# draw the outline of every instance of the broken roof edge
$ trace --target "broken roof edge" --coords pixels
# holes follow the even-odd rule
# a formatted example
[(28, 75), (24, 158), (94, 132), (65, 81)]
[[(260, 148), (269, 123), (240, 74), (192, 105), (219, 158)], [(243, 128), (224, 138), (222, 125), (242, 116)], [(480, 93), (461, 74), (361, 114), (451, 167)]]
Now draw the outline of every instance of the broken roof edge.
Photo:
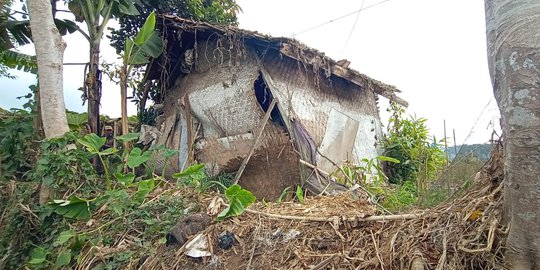
[(235, 26), (213, 24), (205, 22), (198, 22), (171, 15), (160, 15), (164, 20), (168, 20), (174, 23), (174, 27), (189, 32), (196, 32), (202, 31), (215, 32), (225, 36), (230, 35), (236, 35), (242, 38), (246, 41), (257, 41), (265, 43), (266, 47), (271, 47), (286, 56), (295, 60), (321, 69), (325, 72), (327, 77), (333, 75), (344, 79), (360, 87), (365, 87), (371, 90), (375, 93), (399, 104), (407, 108), (409, 103), (395, 94), (402, 92), (394, 86), (381, 82), (348, 67), (348, 63), (344, 66), (317, 50), (309, 47), (298, 40), (284, 37), (274, 37), (256, 32), (242, 29)]

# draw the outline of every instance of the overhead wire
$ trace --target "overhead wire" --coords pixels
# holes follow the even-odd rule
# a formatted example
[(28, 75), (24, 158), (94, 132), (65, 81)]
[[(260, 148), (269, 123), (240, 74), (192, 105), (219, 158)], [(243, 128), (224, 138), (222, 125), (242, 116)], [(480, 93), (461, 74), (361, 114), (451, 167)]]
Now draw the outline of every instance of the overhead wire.
[(349, 33), (345, 43), (342, 49), (340, 56), (341, 57), (344, 53), (347, 46), (354, 31), (356, 25), (358, 21), (360, 14), (365, 2), (365, 0), (362, 0), (362, 2), (359, 10), (361, 10), (358, 12), (353, 25)]
[(491, 104), (492, 100), (491, 98), (483, 108), (469, 132), (467, 136), (463, 142), (462, 145), (466, 143), (472, 135), (474, 131), (480, 120), (484, 114), (489, 105)]
[(349, 13), (338, 17), (323, 23), (317, 25), (306, 29), (296, 33), (294, 33), (289, 37), (294, 37), (301, 34), (308, 32), (323, 26), (342, 19), (358, 13), (364, 10), (366, 10), (387, 2), (392, 1), (390, 0), (384, 0), (365, 7), (363, 7), (358, 10)]

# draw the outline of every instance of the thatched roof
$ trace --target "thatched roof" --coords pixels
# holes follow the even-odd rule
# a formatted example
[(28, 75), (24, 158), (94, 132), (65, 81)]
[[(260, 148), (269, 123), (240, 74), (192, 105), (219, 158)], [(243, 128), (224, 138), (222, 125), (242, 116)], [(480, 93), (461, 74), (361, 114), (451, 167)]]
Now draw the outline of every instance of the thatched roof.
[[(355, 70), (348, 67), (350, 62), (346, 60), (336, 61), (328, 57), (323, 53), (309, 47), (294, 39), (282, 37), (274, 37), (258, 33), (253, 31), (244, 30), (233, 26), (219, 25), (202, 22), (197, 22), (169, 15), (161, 16), (160, 25), (163, 31), (178, 30), (189, 33), (196, 33), (197, 39), (210, 38), (211, 36), (222, 37), (234, 37), (235, 40), (241, 40), (247, 45), (261, 48), (265, 50), (274, 50), (285, 56), (296, 60), (320, 70), (328, 77), (333, 75), (344, 79), (363, 88), (367, 88), (380, 95), (396, 102), (404, 106), (408, 106), (407, 102), (396, 95), (400, 90), (393, 86), (371, 78)], [(154, 61), (149, 67), (149, 79), (156, 79), (160, 77), (161, 65)], [(169, 38), (168, 43), (168, 51), (173, 44)]]

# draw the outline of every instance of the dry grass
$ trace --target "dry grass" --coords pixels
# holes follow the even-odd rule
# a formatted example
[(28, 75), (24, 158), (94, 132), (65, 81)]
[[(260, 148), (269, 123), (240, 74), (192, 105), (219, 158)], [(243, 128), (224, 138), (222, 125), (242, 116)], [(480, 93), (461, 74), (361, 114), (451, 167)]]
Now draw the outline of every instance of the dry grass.
[[(148, 257), (138, 268), (143, 269), (438, 269), (504, 269), (503, 258), (504, 246), (507, 230), (501, 223), (502, 195), (502, 148), (498, 147), (469, 190), (461, 197), (425, 211), (403, 216), (397, 220), (366, 221), (366, 217), (377, 214), (376, 209), (366, 201), (356, 200), (347, 196), (307, 198), (303, 204), (292, 203), (270, 204), (266, 206), (260, 203), (250, 207), (250, 211), (239, 217), (211, 225), (203, 233), (207, 235), (210, 242), (212, 256), (203, 260), (195, 259), (183, 255), (184, 248), (160, 247), (157, 256)], [(233, 248), (224, 251), (217, 246), (217, 236), (224, 231), (234, 232), (237, 240)], [(207, 198), (202, 201), (208, 205), (211, 198)]]

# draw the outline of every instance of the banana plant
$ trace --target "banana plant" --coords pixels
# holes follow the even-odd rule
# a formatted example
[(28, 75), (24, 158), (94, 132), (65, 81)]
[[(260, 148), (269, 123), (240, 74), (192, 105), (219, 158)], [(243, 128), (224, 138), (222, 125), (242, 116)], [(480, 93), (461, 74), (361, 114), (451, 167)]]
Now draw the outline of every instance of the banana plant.
[(137, 0), (133, 1), (127, 0), (72, 0), (68, 2), (68, 7), (75, 17), (75, 21), (86, 22), (88, 33), (82, 35), (89, 41), (90, 49), (88, 72), (84, 85), (85, 93), (84, 91), (83, 100), (88, 100), (88, 111), (90, 131), (100, 135), (99, 111), (99, 107), (101, 95), (101, 83), (99, 83), (99, 59), (100, 43), (107, 25), (110, 19), (128, 15), (135, 16), (140, 14), (136, 6), (142, 4)]
[(161, 38), (155, 30), (156, 18), (155, 14), (153, 11), (147, 18), (143, 26), (137, 34), (134, 39), (128, 38), (125, 43), (124, 54), (122, 58), (123, 60), (123, 64), (120, 73), (121, 102), (122, 124), (122, 134), (128, 134), (127, 111), (127, 79), (133, 66), (149, 63), (150, 59), (158, 57), (163, 52), (163, 43)]

